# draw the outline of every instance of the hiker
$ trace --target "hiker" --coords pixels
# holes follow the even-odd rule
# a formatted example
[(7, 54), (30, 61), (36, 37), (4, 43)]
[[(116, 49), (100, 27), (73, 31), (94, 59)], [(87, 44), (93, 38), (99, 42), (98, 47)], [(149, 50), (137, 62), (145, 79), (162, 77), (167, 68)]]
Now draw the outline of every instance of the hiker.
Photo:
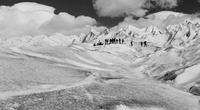
[(131, 46), (133, 46), (133, 41), (131, 41)]
[(144, 47), (147, 47), (147, 41), (144, 41)]
[(108, 45), (108, 39), (105, 39), (105, 45)]
[(121, 44), (121, 39), (119, 37), (119, 44)]
[(124, 39), (122, 39), (122, 44), (124, 44)]
[(107, 39), (107, 43), (109, 46), (110, 42), (110, 39)]
[(102, 41), (101, 43), (100, 41), (99, 45), (103, 45)]
[(101, 44), (100, 39), (97, 44), (98, 45), (100, 45)]
[(118, 39), (116, 39), (116, 44), (118, 44)]
[(143, 42), (140, 42), (141, 46), (142, 48), (143, 46)]

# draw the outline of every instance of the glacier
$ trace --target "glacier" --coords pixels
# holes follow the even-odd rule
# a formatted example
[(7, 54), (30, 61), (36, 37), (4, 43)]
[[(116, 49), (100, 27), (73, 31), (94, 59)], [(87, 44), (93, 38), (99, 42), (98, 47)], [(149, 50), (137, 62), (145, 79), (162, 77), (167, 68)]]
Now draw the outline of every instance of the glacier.
[[(200, 108), (200, 60), (200, 23), (199, 18), (190, 17), (181, 13), (169, 12), (160, 12), (147, 17), (155, 16), (161, 22), (165, 23), (170, 16), (180, 17), (187, 16), (182, 22), (167, 25), (165, 29), (154, 26), (144, 27), (140, 28), (133, 25), (127, 25), (117, 30), (110, 29), (106, 29), (102, 31), (98, 31), (92, 28), (87, 34), (75, 35), (64, 35), (59, 33), (49, 36), (43, 35), (33, 36), (14, 37), (0, 40), (0, 108), (7, 110), (22, 110), (27, 109), (52, 110), (57, 109), (80, 110), (199, 110)], [(114, 39), (123, 39), (124, 43), (111, 44), (105, 45), (105, 39)], [(103, 45), (94, 46), (93, 44), (101, 41)], [(147, 41), (147, 46), (140, 46), (143, 41)]]

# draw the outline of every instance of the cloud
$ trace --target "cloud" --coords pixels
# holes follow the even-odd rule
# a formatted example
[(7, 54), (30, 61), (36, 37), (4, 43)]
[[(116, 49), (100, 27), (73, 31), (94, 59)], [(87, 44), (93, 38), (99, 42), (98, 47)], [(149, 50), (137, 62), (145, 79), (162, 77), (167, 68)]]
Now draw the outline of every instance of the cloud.
[(55, 8), (48, 6), (36, 3), (32, 2), (24, 2), (16, 4), (13, 6), (12, 7), (24, 12), (27, 11), (36, 11), (40, 10), (41, 11), (45, 11), (53, 14), (55, 10)]
[(14, 5), (15, 6), (0, 6), (0, 38), (18, 37), (26, 35), (29, 35), (34, 36), (39, 34), (43, 34), (47, 35), (56, 33), (71, 34), (71, 33), (75, 34), (79, 34), (80, 32), (84, 32), (87, 25), (92, 26), (96, 24), (96, 20), (90, 17), (84, 16), (80, 16), (76, 17), (67, 13), (63, 12), (58, 14), (58, 15), (54, 14), (54, 8), (52, 7), (36, 3), (24, 2), (23, 3), (19, 3)]
[(179, 0), (94, 0), (93, 5), (97, 12), (99, 16), (117, 17), (127, 15), (132, 15), (138, 17), (144, 16), (150, 9), (155, 8), (162, 8), (167, 9), (175, 7), (178, 5)]
[[(42, 24), (39, 29), (43, 32), (48, 33), (54, 33), (59, 32), (65, 34), (71, 34), (75, 32), (78, 32), (79, 35), (85, 27), (85, 26), (90, 25), (94, 25), (96, 24), (96, 20), (92, 18), (84, 16), (79, 16), (76, 18), (73, 16), (67, 13), (61, 13), (57, 15), (56, 15), (50, 20)], [(80, 30), (80, 32), (77, 31)]]
[(141, 16), (146, 15), (144, 14), (148, 11), (141, 8), (142, 6), (146, 1), (147, 0), (94, 0), (94, 7), (97, 11), (98, 15), (102, 16), (117, 17), (122, 15), (125, 14), (129, 15), (132, 14), (136, 16)]

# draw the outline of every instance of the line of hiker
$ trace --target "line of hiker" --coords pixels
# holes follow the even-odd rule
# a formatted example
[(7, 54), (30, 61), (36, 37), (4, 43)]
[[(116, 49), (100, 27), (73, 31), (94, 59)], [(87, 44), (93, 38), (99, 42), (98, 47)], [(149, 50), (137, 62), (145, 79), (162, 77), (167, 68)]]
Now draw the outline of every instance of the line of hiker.
[(102, 41), (101, 43), (100, 41), (100, 39), (97, 44), (95, 43), (92, 45), (95, 46), (103, 45)]
[(143, 41), (145, 42), (140, 42), (141, 47), (147, 47), (147, 41)]
[[(117, 38), (114, 38), (110, 39), (105, 39), (105, 41), (103, 44), (99, 39), (98, 43), (94, 43), (93, 46), (105, 45), (116, 44), (124, 44), (124, 39), (119, 39), (121, 38), (115, 39)], [(147, 47), (147, 41), (141, 41), (140, 43), (141, 47)], [(131, 46), (133, 46), (133, 41), (129, 42), (131, 43)]]
[(105, 45), (114, 44), (124, 44), (124, 39), (118, 38), (119, 39), (113, 38), (111, 39), (105, 39)]
[(115, 44), (124, 44), (124, 39), (118, 38), (119, 39), (113, 38), (109, 39), (105, 39), (105, 43), (104, 44), (99, 40), (97, 44), (94, 43), (93, 46), (103, 45), (106, 44), (104, 45)]
[[(143, 41), (145, 42), (140, 42), (141, 47), (147, 47), (147, 41)], [(131, 46), (133, 46), (133, 41), (131, 41)]]

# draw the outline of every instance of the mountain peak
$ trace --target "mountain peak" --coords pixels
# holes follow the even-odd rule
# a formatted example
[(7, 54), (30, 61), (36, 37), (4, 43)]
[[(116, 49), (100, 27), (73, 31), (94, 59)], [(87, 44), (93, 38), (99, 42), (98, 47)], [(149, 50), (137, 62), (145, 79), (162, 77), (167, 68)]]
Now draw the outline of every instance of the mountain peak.
[(145, 32), (149, 32), (153, 34), (153, 35), (158, 34), (162, 34), (162, 31), (157, 28), (158, 27), (152, 26), (150, 26), (146, 28), (145, 31)]
[(105, 35), (109, 34), (110, 30), (108, 29), (106, 29), (102, 31), (101, 30), (100, 35)]
[(93, 28), (91, 28), (89, 32), (90, 33), (97, 34), (101, 33), (99, 32)]

